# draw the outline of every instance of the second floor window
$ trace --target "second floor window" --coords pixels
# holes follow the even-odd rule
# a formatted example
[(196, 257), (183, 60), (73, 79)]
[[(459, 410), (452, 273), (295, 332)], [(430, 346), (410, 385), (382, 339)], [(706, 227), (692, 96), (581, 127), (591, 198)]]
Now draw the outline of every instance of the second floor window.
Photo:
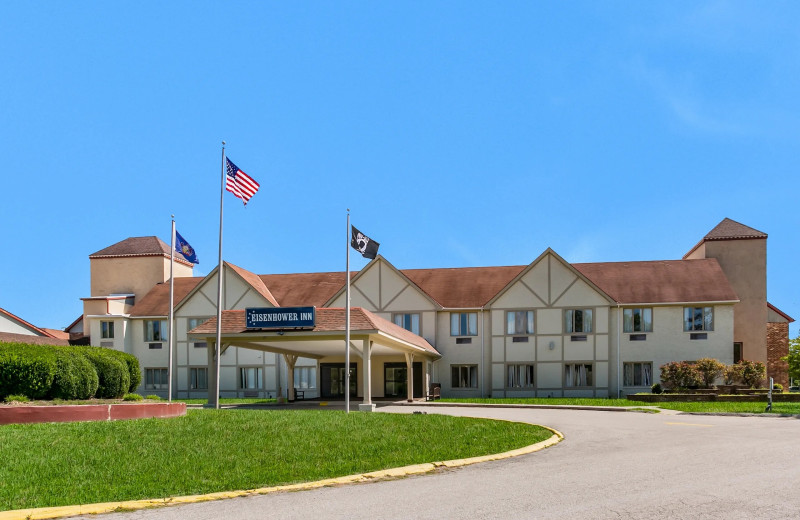
[(101, 338), (106, 339), (110, 339), (114, 338), (114, 321), (101, 321)]
[(530, 310), (528, 311), (507, 311), (507, 329), (506, 333), (509, 335), (517, 335), (534, 334), (534, 311)]
[(713, 307), (684, 307), (684, 331), (714, 331)]
[(652, 332), (652, 308), (634, 308), (632, 309), (623, 309), (623, 329), (625, 333), (634, 332)]
[(158, 320), (146, 320), (144, 323), (144, 331), (145, 341), (151, 342), (160, 341), (164, 341), (166, 338), (166, 323)]
[(569, 309), (565, 311), (565, 329), (566, 333), (588, 333), (592, 332), (592, 309)]
[(420, 333), (420, 318), (419, 314), (415, 313), (407, 313), (403, 314), (395, 314), (393, 317), (393, 322), (397, 325), (417, 335), (421, 334)]
[(464, 312), (462, 313), (451, 313), (451, 336), (477, 336), (477, 312)]

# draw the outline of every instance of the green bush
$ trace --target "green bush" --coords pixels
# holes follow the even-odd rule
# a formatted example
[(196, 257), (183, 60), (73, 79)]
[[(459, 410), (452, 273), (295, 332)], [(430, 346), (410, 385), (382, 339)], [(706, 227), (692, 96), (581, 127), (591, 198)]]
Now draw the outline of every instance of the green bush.
[(29, 398), (23, 395), (10, 395), (5, 397), (5, 401), (10, 403), (11, 402), (29, 402), (30, 400)]
[(784, 388), (782, 384), (778, 383), (774, 383), (773, 386), (773, 390), (776, 390), (780, 392), (783, 392)]
[(739, 363), (743, 367), (742, 372), (742, 383), (751, 388), (759, 388), (761, 385), (766, 375), (766, 368), (764, 363), (744, 360)]
[(73, 349), (64, 348), (56, 350), (56, 364), (57, 368), (49, 394), (49, 398), (69, 400), (85, 400), (94, 396), (98, 388), (99, 382), (97, 373), (93, 364), (81, 353)]
[(663, 389), (661, 384), (660, 383), (656, 383), (651, 386), (651, 393), (654, 394), (661, 394), (663, 393)]
[(120, 398), (129, 391), (130, 383), (130, 376), (128, 365), (122, 361), (109, 349), (98, 347), (81, 347), (80, 350), (84, 355), (94, 366), (96, 370), (99, 382), (96, 397), (113, 399)]
[(162, 399), (160, 396), (150, 394), (152, 395), (149, 395), (145, 396), (145, 399), (159, 401), (163, 400)]
[(123, 400), (126, 401), (141, 401), (144, 399), (141, 395), (133, 393), (128, 393), (123, 396)]
[(714, 385), (716, 379), (723, 375), (725, 368), (724, 364), (715, 359), (709, 358), (702, 358), (697, 360), (694, 365), (699, 374), (705, 388), (709, 388)]
[(105, 349), (109, 355), (114, 357), (119, 360), (124, 362), (127, 366), (130, 380), (129, 386), (126, 392), (134, 392), (140, 385), (142, 376), (138, 358), (137, 358), (131, 354), (111, 349)]
[(57, 369), (56, 356), (52, 349), (45, 346), (31, 345), (20, 343), (0, 343), (0, 398), (12, 395), (23, 395), (31, 399), (40, 399), (45, 398), (50, 390)]
[(700, 387), (703, 381), (700, 373), (694, 365), (683, 360), (682, 362), (671, 362), (661, 366), (661, 381), (664, 387), (671, 390), (694, 388)]
[(743, 384), (743, 376), (744, 366), (740, 363), (738, 364), (728, 365), (724, 371), (724, 380), (726, 385)]

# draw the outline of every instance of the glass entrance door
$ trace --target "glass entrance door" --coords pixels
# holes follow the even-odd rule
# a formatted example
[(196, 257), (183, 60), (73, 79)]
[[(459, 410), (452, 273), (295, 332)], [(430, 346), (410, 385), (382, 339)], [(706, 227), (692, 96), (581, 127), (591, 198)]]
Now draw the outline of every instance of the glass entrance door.
[[(326, 398), (343, 398), (345, 395), (345, 367), (344, 363), (320, 364), (321, 376), (321, 397)], [(356, 364), (351, 363), (350, 368), (350, 397), (353, 398), (357, 396), (357, 371)]]
[[(407, 397), (407, 365), (403, 362), (395, 363), (384, 363), (384, 397), (396, 397), (403, 398)], [(419, 362), (413, 362), (413, 397), (417, 398), (421, 398), (423, 394), (422, 381), (422, 364)]]

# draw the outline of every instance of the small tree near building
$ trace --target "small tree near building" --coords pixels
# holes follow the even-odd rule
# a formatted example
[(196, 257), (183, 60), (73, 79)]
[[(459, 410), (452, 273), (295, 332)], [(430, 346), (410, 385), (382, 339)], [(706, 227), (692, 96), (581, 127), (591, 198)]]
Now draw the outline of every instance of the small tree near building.
[(695, 362), (695, 368), (699, 374), (705, 388), (709, 388), (714, 385), (717, 378), (721, 377), (726, 368), (724, 364), (715, 359), (709, 358), (701, 358)]
[(800, 335), (799, 337), (789, 340), (789, 354), (781, 359), (788, 363), (788, 373), (790, 380), (800, 380)]

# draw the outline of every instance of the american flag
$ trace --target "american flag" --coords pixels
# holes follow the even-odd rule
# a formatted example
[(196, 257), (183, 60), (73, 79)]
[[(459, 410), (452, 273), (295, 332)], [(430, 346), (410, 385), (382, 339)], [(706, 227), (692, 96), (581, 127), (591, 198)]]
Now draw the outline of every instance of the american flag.
[(231, 161), (226, 157), (227, 168), (226, 169), (226, 190), (232, 193), (237, 197), (243, 200), (245, 206), (249, 200), (258, 190), (261, 185), (241, 170)]

